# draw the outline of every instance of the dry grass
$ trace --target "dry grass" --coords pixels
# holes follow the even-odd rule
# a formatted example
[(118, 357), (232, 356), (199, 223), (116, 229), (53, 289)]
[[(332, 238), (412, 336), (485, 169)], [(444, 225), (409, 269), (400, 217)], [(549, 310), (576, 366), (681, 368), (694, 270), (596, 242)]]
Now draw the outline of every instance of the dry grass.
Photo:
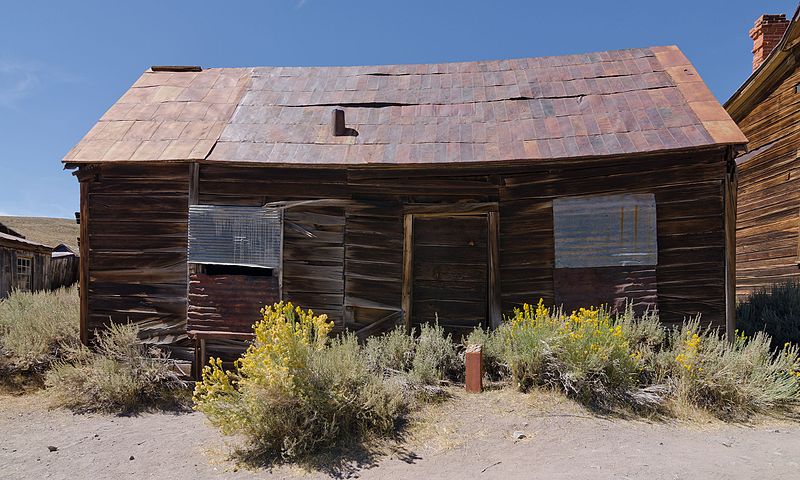
[(4, 364), (7, 370), (14, 372), (41, 372), (61, 356), (65, 349), (75, 346), (79, 340), (79, 299), (76, 287), (49, 292), (15, 292), (0, 304), (0, 363)]
[(45, 381), (53, 406), (65, 407), (77, 412), (87, 412), (98, 411), (112, 413), (128, 413), (150, 408), (173, 408), (181, 406), (181, 391), (186, 396), (185, 384), (175, 372), (174, 363), (169, 356), (157, 348), (143, 344), (138, 337), (138, 328), (133, 325), (112, 324), (106, 331), (99, 333), (93, 351), (82, 345), (70, 351), (67, 359), (54, 364), (46, 374)]
[(77, 252), (77, 238), (79, 235), (79, 228), (74, 219), (39, 217), (0, 216), (0, 222), (23, 235), (29, 240), (51, 246), (56, 246), (62, 242)]

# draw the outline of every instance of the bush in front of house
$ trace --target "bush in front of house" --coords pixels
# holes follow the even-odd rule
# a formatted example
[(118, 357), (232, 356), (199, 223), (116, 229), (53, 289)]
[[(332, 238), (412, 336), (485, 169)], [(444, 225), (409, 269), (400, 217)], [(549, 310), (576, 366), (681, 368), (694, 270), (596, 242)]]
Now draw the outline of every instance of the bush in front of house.
[(13, 372), (40, 373), (56, 360), (67, 350), (79, 344), (79, 298), (76, 287), (59, 289), (54, 291), (26, 292), (15, 291), (7, 298), (0, 302), (0, 367)]
[(657, 318), (651, 315), (635, 319), (629, 309), (624, 316), (613, 317), (605, 309), (583, 308), (568, 315), (558, 309), (545, 307), (541, 300), (536, 306), (524, 305), (522, 309), (515, 309), (514, 314), (492, 334), (496, 337), (492, 351), (506, 367), (515, 385), (523, 391), (538, 385), (559, 389), (569, 396), (589, 404), (606, 405), (625, 398), (642, 384), (646, 358), (650, 358), (652, 339), (643, 333), (652, 331), (650, 324), (657, 324)]
[(410, 335), (402, 325), (388, 332), (368, 338), (363, 351), (363, 356), (368, 367), (377, 375), (397, 376), (411, 388), (413, 384), (429, 386), (435, 386), (447, 381), (456, 381), (463, 378), (464, 362), (451, 335), (445, 332), (442, 326), (435, 324), (422, 324)]
[(156, 347), (146, 345), (139, 340), (138, 329), (135, 325), (111, 324), (107, 330), (96, 334), (96, 341), (92, 349), (80, 345), (70, 350), (65, 359), (55, 362), (45, 376), (45, 384), (53, 405), (65, 407), (77, 412), (100, 411), (110, 413), (123, 413), (155, 407), (178, 407), (185, 383), (180, 379), (173, 361), (161, 350)]
[(668, 345), (657, 356), (655, 368), (659, 376), (672, 386), (674, 394), (679, 402), (705, 408), (722, 418), (735, 419), (800, 401), (800, 359), (797, 345), (787, 344), (776, 350), (771, 348), (769, 335), (758, 331), (754, 337), (747, 337), (743, 332), (730, 341), (715, 329), (701, 328), (697, 320), (693, 320), (672, 331), (668, 340)]
[(731, 343), (716, 328), (700, 328), (699, 320), (695, 319), (669, 331), (660, 323), (656, 312), (649, 311), (640, 316), (635, 315), (630, 307), (616, 316), (603, 309), (580, 309), (568, 315), (557, 308), (546, 308), (541, 300), (536, 307), (525, 305), (493, 332), (477, 330), (468, 337), (467, 342), (481, 344), (490, 369), (505, 375), (521, 390), (544, 386), (562, 391), (568, 396), (593, 406), (610, 407), (621, 405), (637, 408), (662, 408), (671, 402), (702, 408), (719, 417), (727, 419), (743, 418), (750, 414), (800, 402), (800, 362), (797, 345), (787, 344), (776, 350), (770, 350), (770, 337), (762, 332), (750, 337), (741, 334)]
[(213, 359), (203, 370), (202, 379), (196, 386), (194, 394), (195, 409), (200, 411), (225, 434), (241, 434), (247, 441), (247, 446), (239, 452), (245, 459), (260, 463), (271, 463), (278, 460), (301, 460), (309, 456), (370, 437), (391, 435), (409, 407), (404, 393), (397, 385), (372, 372), (354, 336), (347, 335), (331, 340), (328, 335), (333, 325), (324, 315), (318, 316), (287, 303), (279, 303), (263, 309), (263, 319), (254, 325), (255, 340), (237, 361), (233, 371), (223, 369), (221, 361)]
[(791, 281), (784, 283), (773, 285), (769, 290), (763, 289), (750, 294), (745, 301), (740, 303), (737, 307), (737, 327), (747, 335), (752, 337), (761, 330), (771, 336), (773, 347), (778, 348), (788, 342), (800, 345), (800, 282)]

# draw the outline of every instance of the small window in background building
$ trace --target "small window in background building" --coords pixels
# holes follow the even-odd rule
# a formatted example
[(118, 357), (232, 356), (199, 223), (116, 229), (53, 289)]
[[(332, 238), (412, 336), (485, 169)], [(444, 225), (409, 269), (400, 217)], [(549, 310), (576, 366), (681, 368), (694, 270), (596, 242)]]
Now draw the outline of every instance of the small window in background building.
[(32, 291), (32, 258), (28, 257), (18, 257), (16, 264), (16, 288), (25, 291)]
[(556, 268), (574, 268), (620, 266), (657, 265), (656, 207), (654, 194), (623, 194), (557, 198), (553, 202), (553, 206)]
[(191, 205), (189, 209), (189, 242), (188, 262), (198, 264), (249, 267), (272, 269), (279, 268), (281, 260), (282, 210), (274, 208), (226, 206), (209, 205)]

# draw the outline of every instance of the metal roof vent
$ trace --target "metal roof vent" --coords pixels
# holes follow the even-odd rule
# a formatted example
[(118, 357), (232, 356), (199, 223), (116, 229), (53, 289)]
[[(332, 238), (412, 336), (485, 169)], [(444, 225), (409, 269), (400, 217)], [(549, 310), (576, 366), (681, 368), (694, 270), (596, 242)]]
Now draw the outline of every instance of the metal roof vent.
[(334, 136), (346, 136), (345, 116), (345, 112), (341, 109), (334, 109), (332, 112), (332, 132)]
[(355, 129), (346, 127), (345, 116), (344, 110), (338, 108), (333, 110), (332, 111), (331, 122), (332, 134), (335, 136), (358, 136), (358, 132)]

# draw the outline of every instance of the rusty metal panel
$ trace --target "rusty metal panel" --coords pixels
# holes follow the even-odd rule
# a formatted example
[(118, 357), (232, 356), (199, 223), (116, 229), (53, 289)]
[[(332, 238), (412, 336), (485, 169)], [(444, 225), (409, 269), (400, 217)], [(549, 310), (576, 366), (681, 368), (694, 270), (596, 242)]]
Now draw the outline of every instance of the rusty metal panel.
[(277, 208), (206, 205), (190, 205), (189, 210), (189, 263), (240, 265), (273, 268), (279, 268), (281, 261), (282, 210)]
[(274, 276), (220, 275), (192, 274), (189, 283), (187, 331), (212, 331), (251, 332), (253, 324), (260, 319), (260, 311), (264, 306), (279, 301), (278, 279)]
[(557, 198), (553, 200), (555, 251), (556, 268), (568, 268), (657, 265), (656, 204), (654, 194), (623, 194)]
[[(64, 158), (68, 164), (122, 161), (202, 160), (209, 162), (253, 162), (286, 165), (401, 165), (539, 160), (605, 156), (746, 143), (745, 138), (702, 81), (691, 64), (676, 46), (612, 51), (555, 57), (424, 65), (394, 65), (359, 67), (270, 67), (207, 69), (200, 72), (147, 71)], [(331, 130), (331, 108), (344, 112), (346, 135), (337, 136)]]

